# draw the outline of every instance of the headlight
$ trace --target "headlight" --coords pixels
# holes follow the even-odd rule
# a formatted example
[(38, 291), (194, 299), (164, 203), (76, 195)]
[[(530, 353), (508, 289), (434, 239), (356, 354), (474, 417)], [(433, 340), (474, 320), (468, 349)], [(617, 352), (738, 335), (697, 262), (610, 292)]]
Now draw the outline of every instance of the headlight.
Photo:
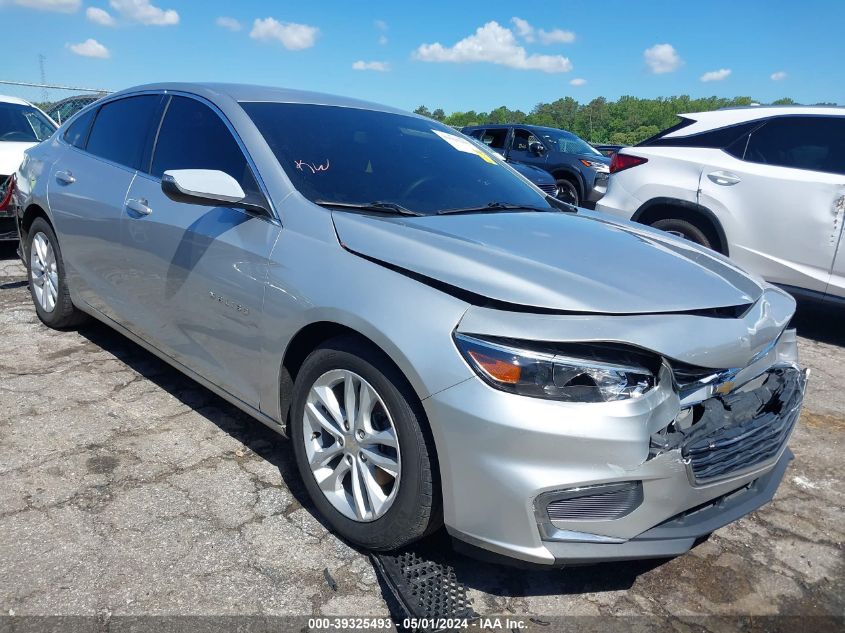
[[(457, 346), (465, 358), (482, 379), (498, 389), (522, 395), (571, 402), (608, 402), (640, 397), (656, 385), (655, 371), (637, 363), (616, 364), (592, 357), (580, 358), (551, 351), (536, 351), (456, 333), (455, 338)], [(635, 358), (636, 354), (620, 354), (616, 351), (616, 355)], [(589, 345), (578, 344), (576, 348), (587, 349)]]
[(588, 167), (591, 167), (601, 172), (609, 172), (609, 167), (606, 163), (584, 159), (579, 159), (582, 164)]

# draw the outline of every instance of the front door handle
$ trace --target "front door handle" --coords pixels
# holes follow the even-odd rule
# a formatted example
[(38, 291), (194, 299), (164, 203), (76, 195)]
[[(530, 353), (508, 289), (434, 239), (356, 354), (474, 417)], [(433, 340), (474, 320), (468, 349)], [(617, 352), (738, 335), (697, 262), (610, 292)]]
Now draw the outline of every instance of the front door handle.
[(736, 174), (725, 171), (716, 171), (711, 173), (707, 174), (708, 179), (709, 179), (716, 184), (723, 186), (730, 186), (739, 183), (741, 180)]
[(126, 202), (126, 208), (140, 215), (146, 216), (152, 213), (152, 209), (147, 205), (147, 199), (128, 199)]
[(56, 180), (61, 183), (66, 185), (73, 184), (76, 180), (72, 173), (68, 171), (56, 171), (55, 176)]

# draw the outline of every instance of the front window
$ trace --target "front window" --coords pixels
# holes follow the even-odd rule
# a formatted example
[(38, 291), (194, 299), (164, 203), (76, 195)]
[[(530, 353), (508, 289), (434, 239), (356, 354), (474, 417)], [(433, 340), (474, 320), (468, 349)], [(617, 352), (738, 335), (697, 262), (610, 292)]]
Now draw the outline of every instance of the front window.
[(28, 142), (37, 143), (49, 138), (57, 127), (48, 117), (32, 106), (13, 103), (0, 103), (0, 142)]
[(257, 126), (295, 187), (309, 200), (352, 204), (389, 203), (421, 214), (433, 214), (443, 210), (483, 207), (491, 203), (551, 208), (542, 194), (527, 184), (502, 163), (500, 158), (448, 127), (431, 120), (404, 115), (346, 107), (266, 102), (246, 102), (241, 105)]
[(565, 131), (551, 130), (538, 130), (538, 133), (544, 145), (551, 150), (569, 154), (597, 155), (601, 157), (601, 153), (579, 137), (571, 133)]

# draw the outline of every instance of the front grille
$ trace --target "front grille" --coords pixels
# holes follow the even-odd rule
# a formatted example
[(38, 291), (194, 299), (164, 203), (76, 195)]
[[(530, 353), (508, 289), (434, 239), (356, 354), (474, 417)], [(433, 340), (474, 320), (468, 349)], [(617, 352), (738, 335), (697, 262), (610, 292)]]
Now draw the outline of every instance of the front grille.
[(799, 415), (805, 381), (804, 373), (794, 367), (782, 367), (770, 371), (763, 382), (753, 389), (739, 391), (707, 401), (704, 416), (697, 426), (705, 422), (701, 429), (707, 433), (696, 433), (695, 428), (682, 448), (682, 456), (687, 460), (696, 483), (708, 483), (757, 466), (774, 458), (784, 446)]
[(643, 500), (642, 483), (637, 481), (632, 481), (590, 487), (574, 490), (552, 493), (547, 493), (547, 513), (550, 521), (596, 521), (617, 519), (631, 513)]
[(538, 185), (539, 188), (549, 195), (553, 196), (557, 196), (557, 186), (552, 183), (550, 184), (542, 184)]

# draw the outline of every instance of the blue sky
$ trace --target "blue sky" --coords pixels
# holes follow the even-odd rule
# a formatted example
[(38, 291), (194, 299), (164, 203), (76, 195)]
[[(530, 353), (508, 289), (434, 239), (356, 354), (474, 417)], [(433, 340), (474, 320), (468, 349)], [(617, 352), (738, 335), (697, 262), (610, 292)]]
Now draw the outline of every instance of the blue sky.
[(690, 3), (658, 0), (588, 2), (577, 0), (503, 2), (479, 1), (408, 3), (394, 1), (266, 2), (251, 0), (0, 0), (6, 56), (0, 80), (39, 81), (38, 54), (45, 55), (47, 82), (117, 89), (158, 80), (232, 81), (303, 88), (359, 97), (408, 109), (422, 104), (447, 110), (488, 110), (500, 105), (529, 110), (537, 103), (569, 95), (583, 102), (602, 95), (612, 99), (624, 94), (647, 97), (677, 94), (730, 96), (749, 95), (764, 102), (787, 96), (808, 104), (821, 101), (845, 102), (845, 50), (842, 45), (845, 4), (842, 0), (807, 0), (803, 2), (720, 0)]

